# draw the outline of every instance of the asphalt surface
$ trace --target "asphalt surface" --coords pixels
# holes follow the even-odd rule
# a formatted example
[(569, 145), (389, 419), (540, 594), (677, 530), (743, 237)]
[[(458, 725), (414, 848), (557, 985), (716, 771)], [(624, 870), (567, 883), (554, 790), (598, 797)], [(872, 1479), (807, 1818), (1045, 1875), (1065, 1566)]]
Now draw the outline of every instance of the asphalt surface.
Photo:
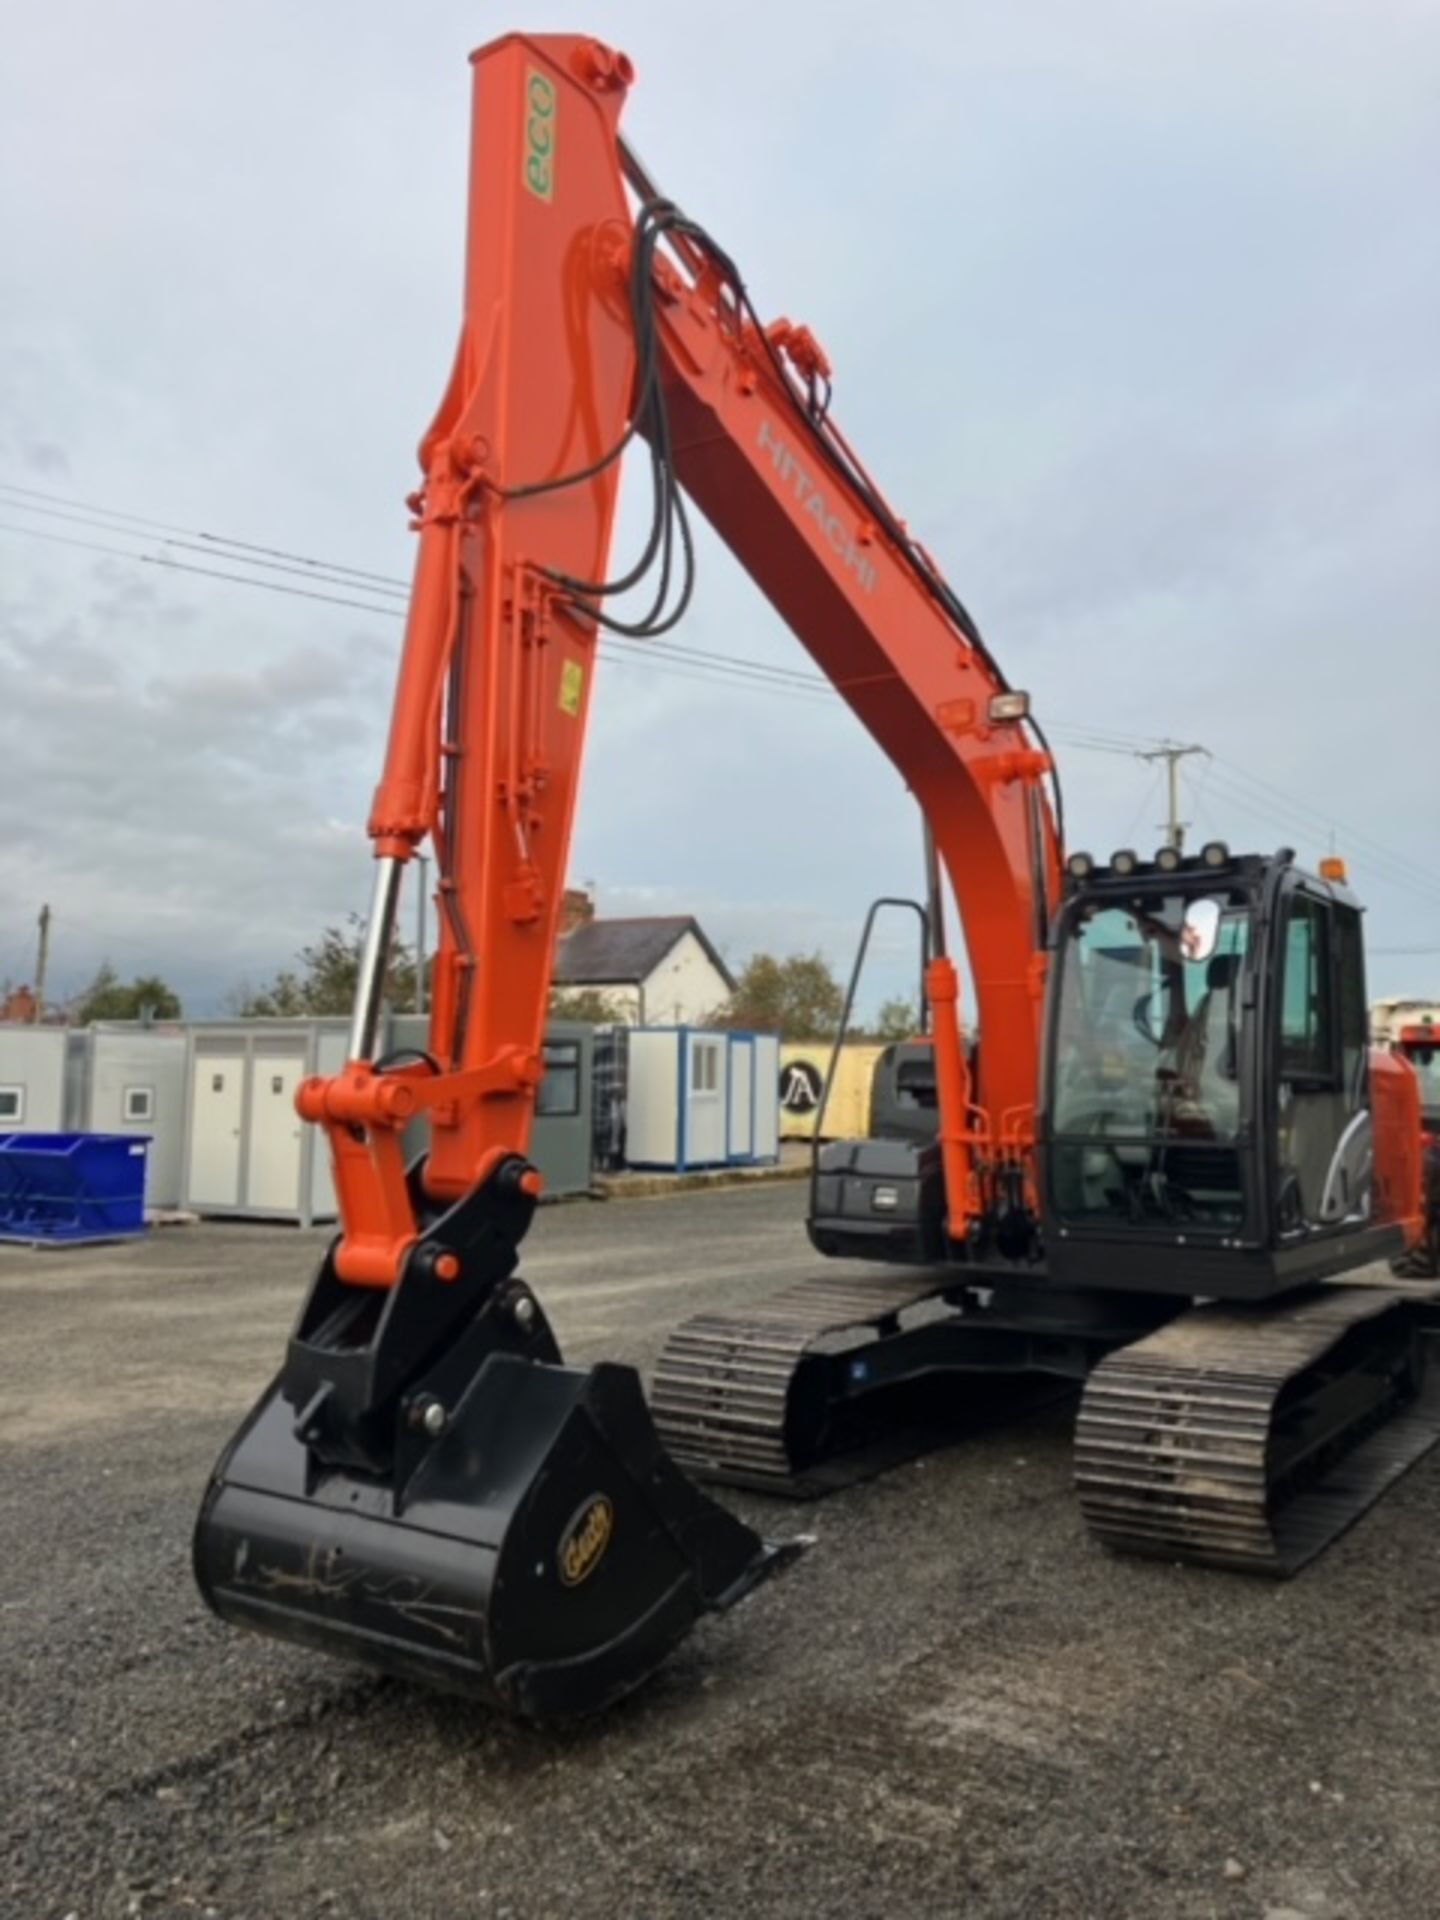
[[(1062, 1411), (977, 1439), (811, 1508), (729, 1496), (764, 1531), (819, 1536), (800, 1565), (725, 1618), (704, 1623), (656, 1679), (623, 1706), (581, 1728), (546, 1734), (214, 1623), (190, 1583), (189, 1528), (211, 1461), (272, 1370), (323, 1236), (239, 1225), (167, 1230), (136, 1246), (69, 1253), (0, 1252), (0, 1913), (23, 1920), (136, 1914), (430, 1920), (563, 1915), (969, 1916), (969, 1920), (1420, 1919), (1440, 1911), (1440, 1552), (1440, 1457), (1431, 1455), (1313, 1569), (1288, 1587), (1109, 1558), (1086, 1541), (1069, 1492), (1068, 1416)], [(808, 1271), (798, 1186), (545, 1210), (525, 1261), (570, 1357), (652, 1364), (668, 1326), (702, 1305), (755, 1297)]]

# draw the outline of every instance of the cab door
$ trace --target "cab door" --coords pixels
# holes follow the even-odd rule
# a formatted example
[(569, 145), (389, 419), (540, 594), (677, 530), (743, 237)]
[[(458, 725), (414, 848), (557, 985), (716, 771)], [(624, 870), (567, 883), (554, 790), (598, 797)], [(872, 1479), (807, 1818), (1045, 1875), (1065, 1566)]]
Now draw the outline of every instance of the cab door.
[(1296, 887), (1286, 898), (1280, 944), (1280, 986), (1276, 1114), (1277, 1216), (1281, 1235), (1324, 1231), (1368, 1221), (1373, 1207), (1373, 1128), (1370, 1109), (1363, 949), (1359, 911), (1349, 904)]

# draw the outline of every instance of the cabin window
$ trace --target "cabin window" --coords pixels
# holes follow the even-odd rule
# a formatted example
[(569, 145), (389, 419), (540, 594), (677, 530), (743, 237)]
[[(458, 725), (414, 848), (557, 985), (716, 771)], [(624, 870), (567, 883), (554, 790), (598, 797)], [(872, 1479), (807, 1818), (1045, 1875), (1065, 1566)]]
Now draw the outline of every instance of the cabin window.
[(1286, 1080), (1333, 1085), (1337, 1062), (1332, 986), (1329, 908), (1324, 902), (1301, 893), (1292, 896), (1286, 931), (1283, 968), (1280, 1071)]
[(580, 1043), (572, 1041), (546, 1043), (543, 1048), (544, 1077), (537, 1092), (536, 1115), (550, 1117), (573, 1117), (580, 1113)]

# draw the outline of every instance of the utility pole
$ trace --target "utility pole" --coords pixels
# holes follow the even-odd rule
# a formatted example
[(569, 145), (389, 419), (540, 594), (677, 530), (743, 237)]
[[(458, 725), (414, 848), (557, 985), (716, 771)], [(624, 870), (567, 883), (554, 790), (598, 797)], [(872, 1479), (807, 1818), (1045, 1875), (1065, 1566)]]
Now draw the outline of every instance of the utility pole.
[(38, 938), (34, 996), (35, 1000), (35, 1022), (40, 1023), (43, 1019), (46, 978), (48, 967), (51, 915), (49, 904), (43, 904), (38, 919)]
[(1166, 844), (1178, 851), (1183, 851), (1184, 835), (1187, 824), (1179, 819), (1179, 763), (1186, 757), (1199, 754), (1209, 757), (1208, 749), (1198, 744), (1182, 745), (1166, 743), (1153, 750), (1137, 752), (1136, 757), (1146, 761), (1165, 761), (1167, 765), (1168, 789), (1168, 818), (1163, 829), (1166, 834)]

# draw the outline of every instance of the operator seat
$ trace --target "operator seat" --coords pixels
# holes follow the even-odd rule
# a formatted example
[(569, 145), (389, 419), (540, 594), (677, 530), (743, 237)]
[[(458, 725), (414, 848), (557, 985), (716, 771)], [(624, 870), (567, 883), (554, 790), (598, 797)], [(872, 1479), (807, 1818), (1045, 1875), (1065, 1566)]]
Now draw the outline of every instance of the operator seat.
[(1205, 992), (1193, 1018), (1201, 1039), (1200, 1074), (1205, 1086), (1206, 1105), (1212, 1106), (1217, 1093), (1220, 1104), (1216, 1117), (1216, 1133), (1232, 1134), (1238, 1124), (1239, 1091), (1238, 1024), (1234, 1018), (1234, 997), (1237, 990), (1242, 957), (1237, 952), (1214, 955), (1208, 963)]
[(1201, 1218), (1237, 1220), (1241, 1204), (1241, 1167), (1236, 1142), (1240, 1121), (1239, 1065), (1234, 1014), (1241, 955), (1230, 953), (1213, 955), (1207, 966), (1205, 990), (1186, 1023), (1174, 1055), (1181, 1089), (1174, 1111), (1182, 1137), (1172, 1140), (1162, 1155), (1168, 1180), (1184, 1190), (1189, 1204)]
[(1207, 965), (1205, 992), (1185, 1020), (1170, 1056), (1179, 1082), (1181, 1112), (1220, 1140), (1233, 1140), (1239, 1121), (1238, 1058), (1233, 1010), (1240, 963), (1239, 954), (1214, 955)]

